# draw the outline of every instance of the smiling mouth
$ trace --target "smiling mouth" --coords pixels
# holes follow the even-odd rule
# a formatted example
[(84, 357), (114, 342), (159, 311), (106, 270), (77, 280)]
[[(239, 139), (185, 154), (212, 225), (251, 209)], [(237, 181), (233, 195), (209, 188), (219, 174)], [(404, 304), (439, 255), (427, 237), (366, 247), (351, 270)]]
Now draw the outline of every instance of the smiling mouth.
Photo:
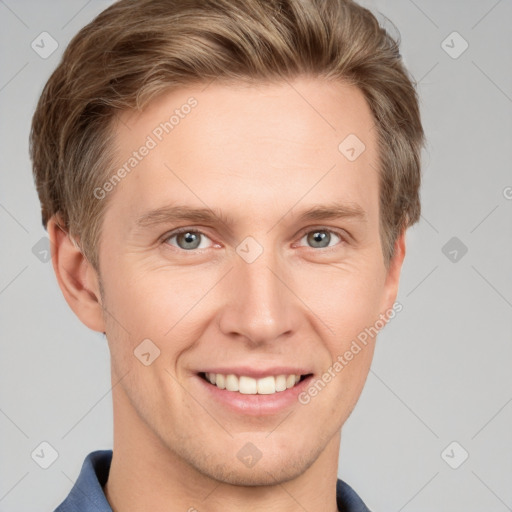
[(232, 374), (225, 375), (221, 374), (200, 372), (199, 376), (208, 383), (220, 389), (232, 392), (251, 395), (258, 394), (274, 394), (282, 392), (294, 387), (300, 382), (313, 374), (298, 375), (294, 374), (288, 375), (284, 374), (276, 376), (269, 376), (257, 379), (246, 376), (239, 376)]

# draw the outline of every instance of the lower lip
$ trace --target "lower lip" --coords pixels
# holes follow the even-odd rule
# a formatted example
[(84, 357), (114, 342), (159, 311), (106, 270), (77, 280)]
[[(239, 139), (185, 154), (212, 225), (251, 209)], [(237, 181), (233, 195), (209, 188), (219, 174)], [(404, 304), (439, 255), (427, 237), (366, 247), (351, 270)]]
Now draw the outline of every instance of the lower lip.
[(310, 375), (291, 388), (272, 394), (259, 394), (249, 395), (218, 388), (218, 387), (208, 382), (200, 376), (196, 374), (196, 378), (204, 390), (216, 401), (220, 403), (225, 407), (239, 414), (243, 414), (249, 416), (256, 416), (276, 414), (295, 404), (299, 405), (298, 396), (307, 387), (314, 375)]

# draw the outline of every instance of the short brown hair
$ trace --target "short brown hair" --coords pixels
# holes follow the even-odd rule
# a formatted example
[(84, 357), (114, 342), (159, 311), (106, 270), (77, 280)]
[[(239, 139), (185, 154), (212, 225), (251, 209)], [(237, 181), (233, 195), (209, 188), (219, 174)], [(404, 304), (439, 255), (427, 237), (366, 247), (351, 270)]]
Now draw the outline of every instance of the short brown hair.
[(77, 240), (92, 265), (99, 271), (97, 247), (101, 231), (102, 214), (108, 201), (95, 198), (94, 190), (104, 182), (113, 170), (113, 125), (118, 112), (129, 109), (142, 109), (156, 95), (166, 90), (216, 79), (230, 81), (277, 81), (304, 75), (337, 80), (356, 85), (364, 94), (375, 120), (379, 152), (380, 234), (386, 265), (391, 260), (396, 239), (404, 229), (418, 221), (420, 216), (420, 161), (424, 137), (415, 85), (403, 64), (399, 50), (400, 41), (390, 36), (370, 11), (350, 0), (121, 0), (107, 8), (73, 38), (43, 90), (33, 118), (30, 139), (30, 151), (37, 188), (42, 207), (43, 226), (54, 214), (60, 217), (66, 230)]

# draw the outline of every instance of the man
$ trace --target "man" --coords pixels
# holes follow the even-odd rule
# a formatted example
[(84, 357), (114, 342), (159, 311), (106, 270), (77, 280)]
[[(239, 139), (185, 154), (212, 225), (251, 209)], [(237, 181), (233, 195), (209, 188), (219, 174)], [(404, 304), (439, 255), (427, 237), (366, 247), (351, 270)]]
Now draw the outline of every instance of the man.
[(419, 219), (420, 155), (424, 138), (415, 89), (402, 63), (397, 43), (381, 28), (371, 13), (349, 0), (121, 0), (104, 11), (73, 39), (43, 92), (33, 119), (31, 152), (43, 219), (53, 245), (53, 267), (67, 303), (86, 326), (105, 334), (111, 354), (114, 418), (114, 449), (89, 453), (73, 490), (57, 511), (108, 511), (362, 511), (369, 510), (353, 489), (337, 477), (341, 430), (359, 398), (371, 364), (377, 333), (401, 306), (395, 303), (405, 248), (405, 231)]

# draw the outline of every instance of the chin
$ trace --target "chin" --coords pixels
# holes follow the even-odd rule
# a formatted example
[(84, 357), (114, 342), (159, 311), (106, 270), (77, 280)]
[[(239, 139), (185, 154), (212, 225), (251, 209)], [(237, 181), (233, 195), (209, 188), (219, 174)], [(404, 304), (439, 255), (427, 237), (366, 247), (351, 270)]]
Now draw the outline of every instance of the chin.
[(273, 452), (270, 457), (265, 458), (265, 454), (251, 467), (247, 467), (236, 457), (227, 461), (218, 461), (211, 458), (207, 461), (203, 458), (200, 464), (194, 464), (199, 472), (212, 479), (226, 484), (240, 486), (265, 486), (282, 484), (300, 476), (314, 463), (321, 451), (321, 447), (307, 454), (297, 452), (280, 454)]

